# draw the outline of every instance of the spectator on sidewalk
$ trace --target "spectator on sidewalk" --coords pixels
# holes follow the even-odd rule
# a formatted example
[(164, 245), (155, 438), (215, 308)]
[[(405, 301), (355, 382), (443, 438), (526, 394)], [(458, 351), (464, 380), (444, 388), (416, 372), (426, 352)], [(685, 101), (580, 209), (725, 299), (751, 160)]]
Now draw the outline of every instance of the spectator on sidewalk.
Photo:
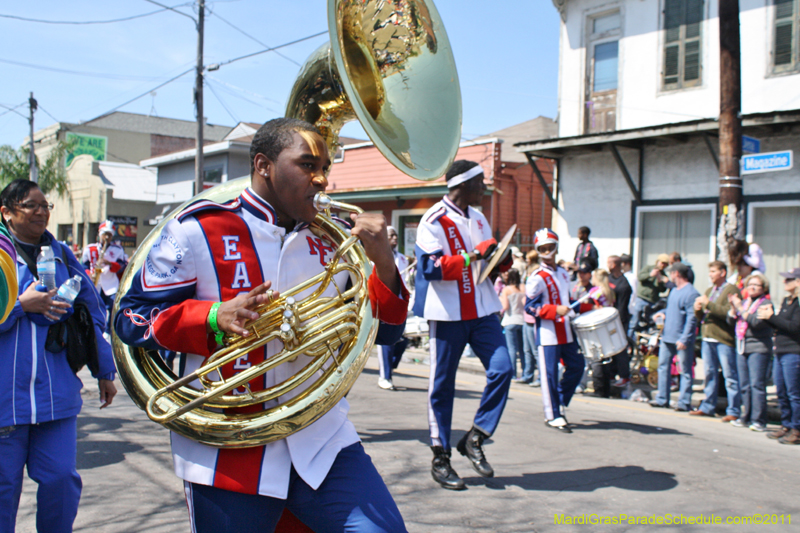
[[(630, 320), (629, 306), (632, 295), (632, 289), (622, 269), (622, 257), (613, 255), (607, 259), (608, 273), (608, 281), (615, 294), (615, 300), (613, 305), (619, 313), (621, 321), (623, 326), (623, 330), (627, 331)], [(627, 349), (613, 357), (613, 361), (612, 365), (615, 372), (620, 378), (611, 385), (615, 387), (624, 387), (628, 385), (630, 378), (630, 358)]]
[(574, 282), (577, 277), (577, 272), (582, 262), (587, 261), (591, 264), (593, 270), (599, 266), (599, 257), (597, 249), (589, 238), (591, 231), (588, 226), (583, 226), (578, 229), (578, 236), (580, 243), (576, 249), (575, 255), (572, 263), (567, 266), (568, 270), (572, 272), (571, 278)]
[(769, 438), (776, 439), (783, 444), (800, 444), (800, 306), (798, 302), (800, 295), (800, 267), (779, 274), (784, 278), (784, 287), (787, 293), (779, 312), (775, 316), (772, 306), (757, 309), (757, 318), (767, 321), (775, 330), (775, 357), (773, 371), (773, 377), (777, 390), (781, 414), (781, 429), (768, 433)]
[(670, 258), (665, 254), (660, 254), (657, 259), (655, 264), (646, 266), (639, 272), (638, 277), (639, 282), (636, 294), (637, 295), (635, 305), (628, 328), (627, 335), (630, 340), (635, 343), (635, 332), (643, 314), (647, 309), (658, 301), (660, 293), (664, 292), (666, 288), (666, 284), (669, 280), (663, 270), (668, 266)]
[(763, 258), (763, 252), (759, 245), (755, 243), (748, 244), (746, 241), (741, 240), (735, 242), (731, 247), (730, 253), (731, 263), (733, 267), (733, 271), (729, 277), (728, 282), (736, 285), (740, 290), (744, 290), (745, 280), (751, 275), (757, 273), (765, 273), (766, 267)]
[(526, 276), (527, 266), (527, 262), (525, 256), (517, 246), (511, 246), (509, 248), (513, 261), (512, 268), (518, 271), (518, 272), (523, 283)]
[(709, 276), (712, 286), (694, 301), (695, 317), (701, 325), (701, 351), (705, 372), (705, 398), (697, 408), (691, 411), (689, 415), (714, 417), (717, 403), (719, 385), (718, 381), (720, 365), (721, 366), (727, 392), (728, 406), (722, 422), (733, 422), (741, 416), (741, 399), (736, 354), (734, 348), (734, 326), (728, 323), (727, 316), (731, 307), (729, 297), (739, 297), (739, 292), (736, 287), (726, 282), (727, 268), (723, 262), (714, 261), (709, 264)]
[(506, 279), (507, 271), (501, 273), (496, 277), (493, 285), (495, 293), (499, 296), (506, 285)]
[[(681, 254), (676, 251), (669, 254), (669, 266), (670, 266), (678, 262), (682, 262), (686, 266), (688, 267), (688, 281), (692, 284), (694, 284), (694, 280), (695, 278), (692, 266), (691, 264), (683, 260)], [(674, 285), (669, 282), (667, 284), (667, 288), (670, 289), (674, 288)]]
[[(611, 362), (605, 359), (601, 360), (593, 359), (595, 360), (587, 360), (591, 371), (594, 392), (594, 396), (609, 398), (611, 395), (611, 382), (617, 372), (615, 361)], [(593, 307), (597, 309), (604, 307), (616, 307), (616, 293), (610, 285), (608, 272), (602, 269), (597, 269), (592, 273), (591, 284), (594, 287), (589, 291), (592, 295), (591, 300)]]
[(632, 257), (627, 254), (622, 254), (620, 257), (620, 263), (622, 271), (631, 288), (632, 293), (629, 303), (629, 326), (630, 322), (630, 317), (633, 313), (635, 307), (638, 282), (637, 274), (632, 271)]
[[(105, 328), (105, 310), (91, 281), (74, 255), (47, 230), (53, 206), (35, 182), (17, 178), (0, 192), (0, 210), (2, 221), (11, 236), (18, 262), (13, 265), (17, 286), (7, 292), (17, 295), (6, 319), (0, 326), (0, 362), (4, 371), (0, 395), (0, 532), (14, 532), (25, 472), (38, 486), (36, 497), (36, 523), (39, 532), (71, 532), (78, 509), (83, 484), (76, 465), (78, 415), (83, 405), (82, 382), (70, 366), (66, 344), (66, 322), (78, 306), (84, 306), (94, 331), (86, 340), (94, 338), (97, 360), (93, 375), (98, 381), (101, 409), (111, 405), (116, 394), (114, 361), (111, 347), (102, 335)], [(57, 289), (48, 290), (39, 283), (36, 260), (44, 246), (51, 247), (56, 258), (54, 267), (55, 282), (58, 287), (72, 276), (80, 276), (80, 290), (73, 305), (53, 299)]]
[(668, 270), (669, 279), (677, 286), (669, 294), (665, 312), (656, 314), (664, 317), (664, 326), (662, 332), (659, 354), (658, 373), (658, 391), (656, 397), (650, 401), (650, 406), (668, 408), (670, 403), (670, 385), (671, 381), (670, 368), (674, 356), (678, 355), (680, 376), (679, 395), (676, 410), (688, 412), (691, 407), (692, 381), (692, 368), (694, 360), (694, 347), (696, 320), (693, 310), (694, 302), (700, 295), (688, 280), (688, 267), (682, 263), (674, 263)]
[[(576, 272), (577, 277), (575, 282), (570, 289), (570, 301), (578, 301), (591, 290), (595, 287), (591, 283), (592, 277), (593, 265), (588, 261), (583, 261)], [(584, 356), (584, 367), (581, 379), (574, 393), (580, 394), (584, 393), (588, 385), (588, 381), (590, 376), (591, 360)]]
[(766, 431), (767, 411), (766, 390), (767, 372), (772, 353), (772, 340), (773, 330), (767, 322), (757, 317), (757, 310), (763, 306), (773, 307), (767, 296), (769, 292), (769, 282), (763, 274), (754, 274), (747, 279), (745, 285), (749, 296), (744, 301), (734, 293), (727, 296), (731, 306), (727, 319), (730, 324), (735, 325), (735, 337), (737, 356), (737, 364), (743, 407), (743, 412), (738, 420), (730, 422), (734, 427), (748, 427), (754, 431)]
[(524, 372), (525, 368), (523, 342), (524, 309), (525, 299), (524, 287), (521, 283), (521, 279), (518, 271), (512, 267), (506, 274), (506, 285), (500, 295), (500, 299), (503, 311), (503, 316), (501, 324), (503, 326), (512, 368), (513, 381), (522, 382), (523, 378), (517, 378), (517, 359), (519, 359)]
[[(523, 372), (523, 380), (533, 387), (540, 387), (540, 379), (535, 378), (535, 372), (537, 367), (538, 349), (539, 344), (536, 334), (536, 318), (525, 311), (524, 315), (523, 337), (524, 359), (525, 364)], [(527, 283), (528, 277), (532, 275), (539, 267), (539, 255), (537, 251), (531, 250), (526, 255), (527, 268), (524, 282)]]

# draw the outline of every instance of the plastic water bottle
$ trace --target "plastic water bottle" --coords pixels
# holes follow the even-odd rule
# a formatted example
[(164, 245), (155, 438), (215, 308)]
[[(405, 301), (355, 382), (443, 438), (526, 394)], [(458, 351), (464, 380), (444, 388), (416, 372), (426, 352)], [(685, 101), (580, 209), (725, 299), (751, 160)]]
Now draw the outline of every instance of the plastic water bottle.
[(55, 279), (56, 273), (56, 264), (54, 255), (51, 246), (43, 246), (37, 260), (37, 272), (41, 284), (45, 286), (48, 290), (52, 290), (56, 288), (56, 283)]
[(68, 303), (68, 304), (72, 306), (80, 290), (81, 282), (81, 277), (78, 275), (77, 275), (65, 281), (59, 288), (54, 300)]

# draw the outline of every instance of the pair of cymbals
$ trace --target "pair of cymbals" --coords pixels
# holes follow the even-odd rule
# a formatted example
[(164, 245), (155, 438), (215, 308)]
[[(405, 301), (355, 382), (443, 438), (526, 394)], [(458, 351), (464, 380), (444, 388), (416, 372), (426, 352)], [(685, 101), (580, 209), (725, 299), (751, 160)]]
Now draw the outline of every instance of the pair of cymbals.
[(517, 228), (517, 224), (513, 224), (509, 229), (492, 254), (486, 260), (486, 264), (478, 278), (478, 285), (485, 281), (489, 275), (507, 256), (509, 252), (509, 246)]

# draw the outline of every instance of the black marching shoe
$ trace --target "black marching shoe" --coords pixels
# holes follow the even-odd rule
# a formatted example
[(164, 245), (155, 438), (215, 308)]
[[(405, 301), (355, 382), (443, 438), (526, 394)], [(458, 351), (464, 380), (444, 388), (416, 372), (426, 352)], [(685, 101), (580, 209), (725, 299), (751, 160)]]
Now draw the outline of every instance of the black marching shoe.
[(450, 461), (451, 454), (450, 450), (445, 451), (443, 447), (439, 446), (431, 446), (434, 455), (431, 472), (433, 479), (445, 489), (454, 490), (466, 490), (466, 485), (451, 466)]
[(494, 473), (493, 469), (486, 460), (482, 447), (483, 440), (487, 437), (479, 430), (474, 427), (464, 435), (457, 445), (457, 449), (461, 454), (469, 459), (474, 470), (484, 477), (493, 477)]

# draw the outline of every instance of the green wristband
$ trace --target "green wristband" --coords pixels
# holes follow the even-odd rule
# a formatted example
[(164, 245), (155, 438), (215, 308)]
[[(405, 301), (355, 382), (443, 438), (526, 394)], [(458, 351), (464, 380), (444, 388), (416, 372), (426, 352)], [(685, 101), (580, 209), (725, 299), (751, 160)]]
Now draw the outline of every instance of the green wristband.
[(215, 340), (218, 345), (222, 345), (224, 338), (224, 332), (221, 331), (218, 325), (217, 318), (218, 310), (222, 303), (218, 302), (213, 304), (209, 312), (208, 319), (208, 323), (212, 330), (215, 334)]
[(470, 259), (469, 255), (466, 251), (462, 250), (459, 253), (463, 256), (465, 264), (464, 265), (465, 268), (470, 266)]

